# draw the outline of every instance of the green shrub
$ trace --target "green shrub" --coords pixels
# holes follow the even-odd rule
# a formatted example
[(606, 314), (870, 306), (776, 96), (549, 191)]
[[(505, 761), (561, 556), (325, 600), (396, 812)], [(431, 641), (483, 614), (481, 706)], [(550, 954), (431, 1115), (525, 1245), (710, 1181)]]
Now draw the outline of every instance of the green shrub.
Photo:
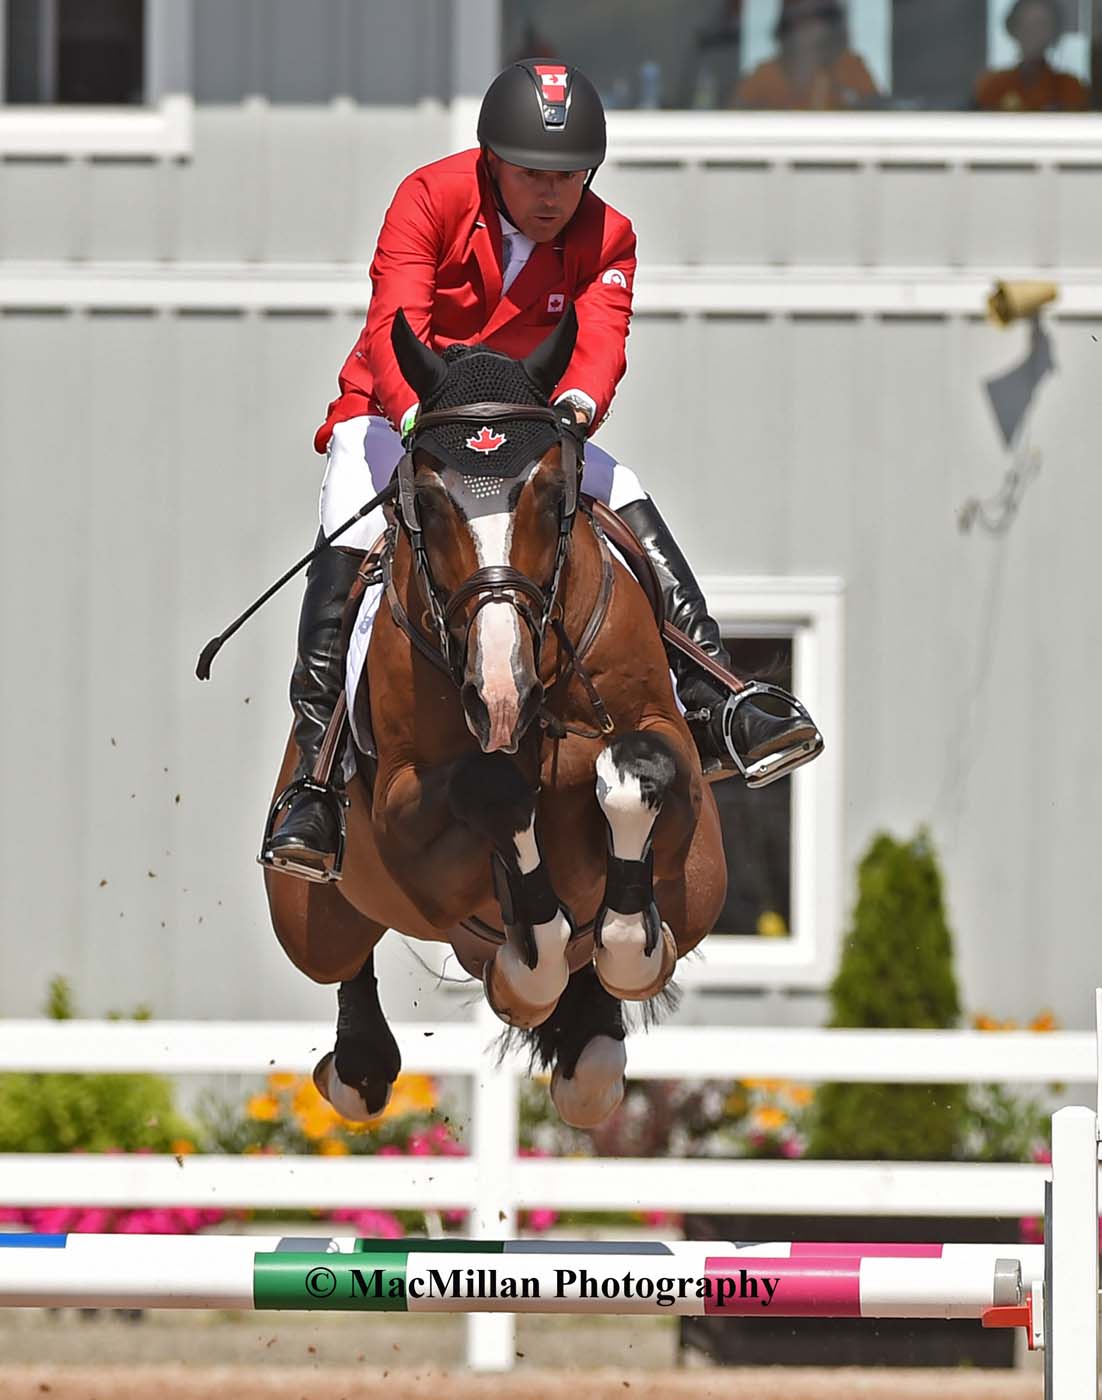
[[(859, 867), (857, 903), (831, 993), (831, 1027), (950, 1028), (958, 1024), (961, 1008), (953, 966), (952, 936), (946, 919), (938, 864), (927, 833), (921, 830), (911, 841), (900, 842), (883, 833), (875, 838)], [(807, 1156), (846, 1159), (949, 1160), (959, 1154), (965, 1125), (966, 1091), (957, 1085), (825, 1084), (816, 1096)]]
[[(48, 1153), (83, 1150), (88, 1152), (149, 1150), (156, 1152), (176, 1151), (182, 1141), (194, 1142), (194, 1129), (175, 1109), (173, 1087), (169, 1080), (150, 1074), (13, 1073), (0, 1075), (0, 1152)], [(69, 989), (63, 978), (51, 981), (45, 1014), (56, 1020), (70, 1019), (74, 1013)], [(146, 1019), (149, 1012), (140, 1010), (135, 1018)]]

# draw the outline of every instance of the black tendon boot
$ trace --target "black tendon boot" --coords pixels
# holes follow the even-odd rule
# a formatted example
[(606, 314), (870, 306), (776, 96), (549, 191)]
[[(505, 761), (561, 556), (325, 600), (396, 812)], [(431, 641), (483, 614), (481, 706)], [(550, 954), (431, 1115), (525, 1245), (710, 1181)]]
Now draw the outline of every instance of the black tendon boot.
[[(294, 782), (308, 782), (344, 683), (342, 624), (344, 606), (363, 557), (362, 553), (329, 547), (309, 567), (299, 623), (297, 663), (291, 678), (290, 697), (294, 715), (294, 738), (300, 754)], [(340, 877), (333, 867), (341, 841), (341, 812), (344, 782), (339, 753), (326, 787), (306, 785), (291, 798), (285, 816), (274, 835), (266, 836), (261, 862), (307, 879), (326, 880)]]
[[(771, 686), (753, 687), (742, 698), (669, 643), (666, 650), (705, 775), (718, 775), (721, 771), (742, 773), (751, 787), (763, 786), (815, 757), (823, 746), (817, 728), (801, 707), (795, 715), (780, 718), (753, 704), (752, 694), (777, 693), (788, 702), (793, 698)], [(730, 658), (722, 645), (719, 626), (707, 611), (705, 600), (687, 561), (650, 496), (621, 507), (616, 513), (631, 527), (654, 564), (662, 587), (666, 618), (726, 670), (730, 670)]]

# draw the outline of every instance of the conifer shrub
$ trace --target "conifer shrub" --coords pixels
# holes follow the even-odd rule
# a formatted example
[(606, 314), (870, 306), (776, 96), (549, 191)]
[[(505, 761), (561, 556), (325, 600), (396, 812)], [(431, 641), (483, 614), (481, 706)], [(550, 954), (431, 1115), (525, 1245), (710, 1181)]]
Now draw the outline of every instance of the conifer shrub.
[[(832, 989), (830, 1026), (911, 1029), (954, 1028), (962, 1012), (953, 965), (953, 941), (944, 906), (939, 866), (927, 831), (921, 830), (907, 842), (882, 834), (875, 837), (859, 866), (857, 901)], [(959, 1085), (825, 1083), (815, 1098), (807, 1156), (859, 1160), (950, 1160), (959, 1155), (964, 1132), (967, 1092)]]

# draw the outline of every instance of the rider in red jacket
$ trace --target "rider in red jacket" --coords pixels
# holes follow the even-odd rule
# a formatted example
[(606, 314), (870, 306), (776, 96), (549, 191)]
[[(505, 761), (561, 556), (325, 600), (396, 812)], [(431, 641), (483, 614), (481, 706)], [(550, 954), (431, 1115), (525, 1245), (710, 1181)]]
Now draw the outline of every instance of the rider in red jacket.
[[(635, 236), (629, 220), (598, 198), (589, 186), (605, 155), (605, 115), (596, 90), (580, 70), (551, 61), (525, 60), (502, 71), (486, 93), (478, 122), (479, 147), (418, 169), (401, 184), (387, 213), (371, 268), (373, 291), (364, 329), (339, 374), (340, 391), (314, 441), (329, 459), (321, 500), (322, 530), (329, 533), (390, 479), (418, 406), (395, 361), (390, 339), (393, 316), (401, 307), (415, 332), (439, 353), (452, 344), (478, 342), (518, 358), (529, 354), (573, 304), (579, 326), (575, 352), (552, 399), (569, 403), (590, 433), (602, 423), (624, 370), (635, 272)], [(361, 557), (384, 527), (380, 510), (315, 560), (308, 573), (291, 692), (301, 776), (311, 771), (343, 682), (341, 614)], [(657, 566), (669, 618), (725, 667), (730, 662), (690, 567), (636, 475), (591, 441), (586, 448), (582, 489), (611, 505), (633, 529)], [(671, 663), (706, 772), (739, 768), (805, 742), (816, 731), (802, 719), (779, 719), (746, 702), (736, 708), (725, 731), (723, 714), (734, 701), (731, 692), (680, 653), (671, 652)], [(308, 787), (297, 795), (261, 858), (308, 878), (323, 878), (339, 834), (331, 798)]]

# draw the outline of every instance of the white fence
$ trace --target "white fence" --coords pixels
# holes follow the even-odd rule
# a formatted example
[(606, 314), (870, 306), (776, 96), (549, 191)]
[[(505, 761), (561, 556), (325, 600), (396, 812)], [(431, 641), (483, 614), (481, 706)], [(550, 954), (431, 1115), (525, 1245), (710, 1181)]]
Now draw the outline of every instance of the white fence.
[[(470, 1235), (494, 1238), (515, 1233), (518, 1210), (539, 1206), (579, 1209), (655, 1209), (740, 1213), (1040, 1216), (1047, 1169), (1041, 1165), (647, 1159), (522, 1159), (517, 1156), (517, 1096), (525, 1062), (513, 1056), (498, 1067), (488, 1049), (500, 1026), (484, 1007), (475, 1021), (444, 1024), (413, 1023), (394, 1026), (407, 1071), (472, 1079), (470, 1154), (467, 1158), (136, 1157), (0, 1154), (0, 1204), (171, 1205), (302, 1209), (327, 1207), (462, 1208), (471, 1211)], [(938, 1032), (681, 1028), (669, 1025), (629, 1041), (629, 1074), (635, 1079), (783, 1077), (803, 1081), (1096, 1084), (1096, 1039), (1091, 1032)], [(331, 1026), (293, 1023), (11, 1021), (0, 1023), (0, 1071), (151, 1071), (164, 1074), (265, 1074), (275, 1070), (308, 1072), (334, 1039)], [(468, 1319), (468, 1361), (481, 1369), (506, 1368), (513, 1356), (513, 1320), (507, 1314), (477, 1314)]]

